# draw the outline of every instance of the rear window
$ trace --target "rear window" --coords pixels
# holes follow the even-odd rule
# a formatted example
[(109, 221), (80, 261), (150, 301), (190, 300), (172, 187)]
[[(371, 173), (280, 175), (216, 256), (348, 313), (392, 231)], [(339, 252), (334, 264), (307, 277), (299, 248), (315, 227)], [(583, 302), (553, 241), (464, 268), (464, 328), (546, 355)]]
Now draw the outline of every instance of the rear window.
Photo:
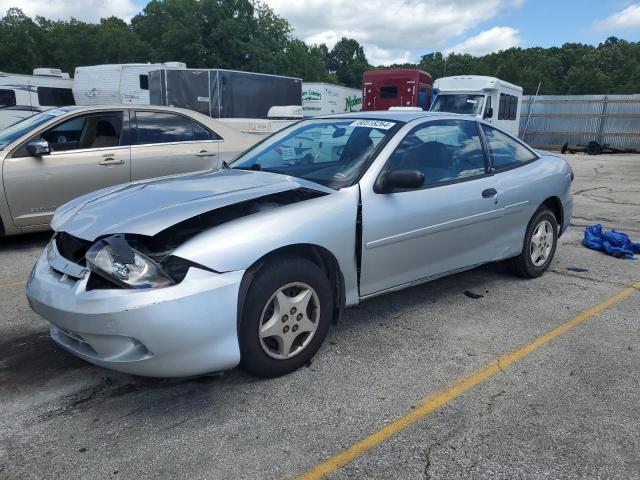
[(397, 98), (398, 94), (398, 87), (396, 86), (382, 86), (380, 89), (380, 94), (381, 98), (385, 98), (390, 99)]
[(4, 108), (11, 107), (16, 105), (16, 98), (14, 90), (4, 89), (0, 89), (0, 108)]
[(71, 89), (48, 87), (37, 87), (38, 103), (42, 106), (62, 106), (75, 105), (75, 103)]

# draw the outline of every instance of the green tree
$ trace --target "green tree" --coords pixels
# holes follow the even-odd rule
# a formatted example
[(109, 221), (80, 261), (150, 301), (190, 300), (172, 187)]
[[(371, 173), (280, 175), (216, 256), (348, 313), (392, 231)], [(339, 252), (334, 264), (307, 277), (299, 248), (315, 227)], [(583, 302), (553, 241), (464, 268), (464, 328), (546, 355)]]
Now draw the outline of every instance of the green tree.
[(362, 78), (363, 73), (371, 68), (366, 58), (363, 47), (354, 39), (342, 38), (327, 55), (327, 66), (330, 72), (334, 73), (340, 83), (346, 86), (354, 88), (361, 88)]
[[(267, 5), (256, 0), (151, 0), (140, 14), (135, 16), (129, 24), (115, 17), (103, 19), (98, 23), (88, 23), (73, 19), (66, 21), (52, 20), (42, 17), (30, 18), (17, 8), (10, 9), (0, 20), (0, 71), (29, 74), (36, 67), (58, 67), (72, 74), (76, 66), (111, 63), (183, 61), (190, 67), (227, 68), (300, 77), (309, 81), (327, 81), (359, 88), (364, 70), (371, 69), (361, 45), (354, 39), (342, 38), (331, 51), (324, 45), (308, 45), (292, 36), (292, 28), (286, 19), (277, 15)], [(423, 55), (419, 62), (393, 66), (424, 69), (435, 79), (445, 75), (470, 74), (496, 76), (522, 86), (526, 94), (533, 94), (540, 83), (542, 94), (578, 94), (582, 93), (625, 94), (640, 93), (640, 42), (631, 42), (611, 36), (598, 46), (572, 43), (550, 48), (514, 48), (478, 57), (462, 54), (434, 52)]]
[(34, 67), (42, 66), (43, 55), (42, 48), (44, 41), (44, 35), (37, 23), (27, 16), (19, 8), (11, 8), (0, 21), (0, 70), (15, 73), (31, 73)]

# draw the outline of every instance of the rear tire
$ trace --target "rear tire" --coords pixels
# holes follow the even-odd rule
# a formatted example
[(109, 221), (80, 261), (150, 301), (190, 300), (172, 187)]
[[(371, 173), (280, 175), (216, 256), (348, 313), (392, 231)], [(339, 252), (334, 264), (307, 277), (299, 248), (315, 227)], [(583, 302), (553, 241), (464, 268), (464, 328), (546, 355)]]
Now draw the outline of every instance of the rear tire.
[(520, 255), (511, 260), (511, 267), (515, 274), (524, 278), (535, 278), (541, 276), (549, 267), (553, 259), (556, 250), (558, 237), (558, 225), (556, 217), (550, 209), (543, 207), (536, 211), (528, 225), (525, 236), (523, 249)]
[(313, 262), (302, 257), (281, 257), (266, 264), (258, 271), (247, 292), (244, 303), (238, 332), (241, 356), (240, 367), (247, 372), (260, 377), (276, 377), (292, 372), (309, 362), (324, 340), (330, 326), (334, 309), (333, 291), (325, 272)]

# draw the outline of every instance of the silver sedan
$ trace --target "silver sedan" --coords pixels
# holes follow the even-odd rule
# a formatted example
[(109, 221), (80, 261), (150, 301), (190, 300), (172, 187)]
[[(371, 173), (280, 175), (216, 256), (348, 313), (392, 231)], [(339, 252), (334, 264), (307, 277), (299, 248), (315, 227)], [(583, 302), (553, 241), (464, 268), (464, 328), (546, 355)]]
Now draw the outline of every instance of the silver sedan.
[[(226, 123), (192, 111), (168, 107), (115, 105), (111, 106), (65, 107), (48, 110), (24, 120), (0, 132), (0, 236), (46, 230), (57, 207), (80, 195), (106, 187), (137, 180), (216, 168), (224, 161), (229, 161), (260, 140), (260, 136), (241, 133)], [(268, 125), (269, 121), (253, 122)]]
[(535, 150), (506, 133), (476, 119), (448, 114), (398, 111), (351, 114), (303, 121), (271, 136), (219, 171), (132, 183), (86, 195), (59, 208), (51, 224), (56, 233), (30, 274), (27, 291), (31, 307), (49, 322), (52, 340), (95, 365), (146, 376), (187, 376), (225, 370), (239, 365), (253, 374), (266, 377), (287, 374), (308, 362), (322, 343), (332, 322), (338, 320), (344, 308), (381, 294), (408, 287), (491, 262), (507, 261), (519, 277), (538, 277), (551, 265), (558, 239), (569, 225), (572, 209), (570, 187), (574, 172), (560, 156)]

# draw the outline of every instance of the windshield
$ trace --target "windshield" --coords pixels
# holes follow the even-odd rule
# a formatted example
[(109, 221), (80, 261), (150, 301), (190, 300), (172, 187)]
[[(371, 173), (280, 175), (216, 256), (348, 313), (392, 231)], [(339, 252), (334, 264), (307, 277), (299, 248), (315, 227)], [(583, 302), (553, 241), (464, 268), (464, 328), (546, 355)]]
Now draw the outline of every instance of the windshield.
[(394, 132), (397, 122), (390, 121), (359, 119), (329, 119), (304, 121), (275, 134), (267, 140), (248, 151), (232, 163), (231, 168), (267, 171), (298, 177), (336, 189), (349, 185), (361, 174), (383, 140)]
[(60, 109), (53, 109), (35, 115), (20, 121), (19, 122), (0, 131), (0, 150), (4, 149), (11, 143), (22, 136), (28, 133), (35, 128), (56, 117), (66, 112)]
[(484, 96), (480, 95), (462, 94), (438, 94), (431, 108), (431, 111), (453, 113), (471, 115), (479, 115), (482, 111), (484, 100)]

